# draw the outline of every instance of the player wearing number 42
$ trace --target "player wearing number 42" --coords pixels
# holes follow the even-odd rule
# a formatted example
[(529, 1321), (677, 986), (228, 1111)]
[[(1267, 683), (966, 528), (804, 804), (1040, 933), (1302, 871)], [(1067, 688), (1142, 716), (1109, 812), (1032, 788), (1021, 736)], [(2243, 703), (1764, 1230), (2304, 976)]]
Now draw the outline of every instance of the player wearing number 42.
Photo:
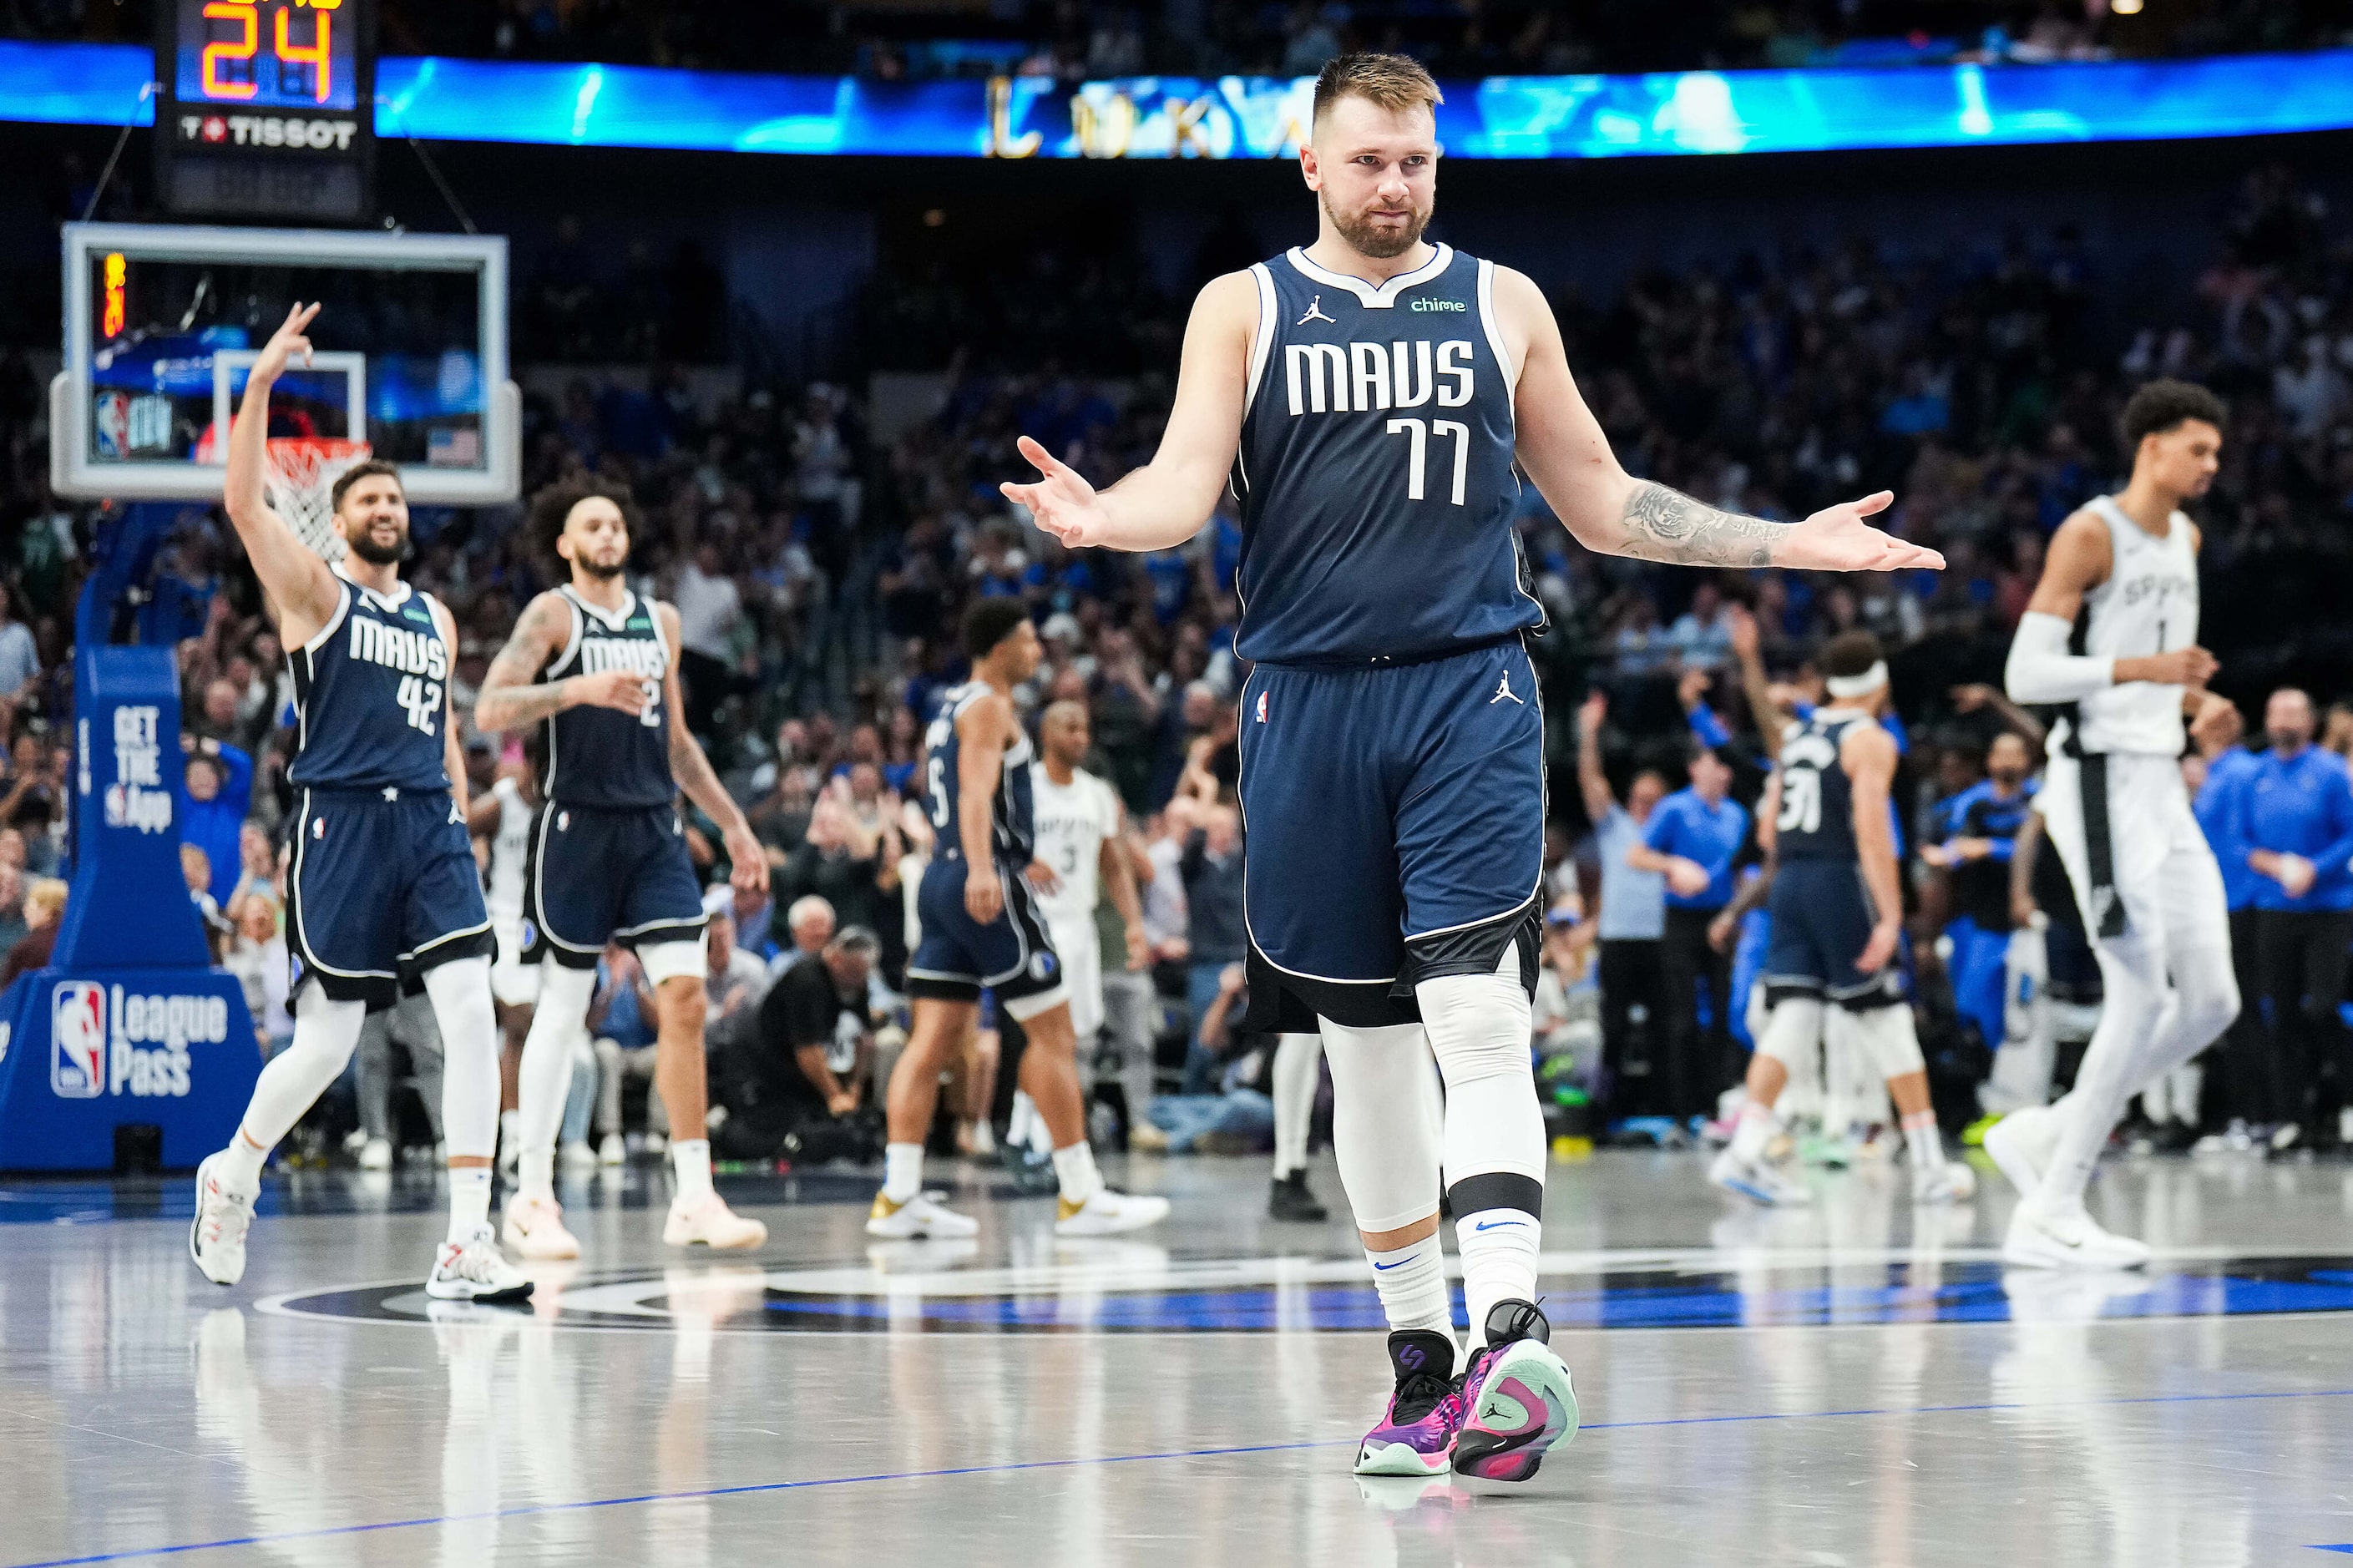
[(225, 1287), (240, 1281), (262, 1164), (271, 1148), (347, 1067), (369, 1011), (391, 1006), (406, 983), (420, 980), (431, 1001), (445, 1049), (443, 1123), (449, 1167), (450, 1224), (425, 1287), (435, 1299), (510, 1303), (528, 1298), (533, 1285), (503, 1259), (487, 1218), (500, 1093), (497, 1031), (489, 992), (492, 935), (465, 825), (465, 778), (447, 691), (455, 626), (446, 607), (401, 581), (399, 565), (409, 546), (407, 500), (397, 468), (368, 460), (350, 467), (332, 486), (332, 523), (348, 553), (335, 568), (304, 544), (265, 497), (264, 458), (271, 389), (293, 355), (310, 361), (309, 326), (320, 307), (297, 305), (258, 356), (229, 438), (224, 500), (288, 647), (298, 699), (297, 752), (289, 774), (297, 790), (287, 922), (295, 963), (292, 1043), (266, 1065), (231, 1145), (201, 1163), (190, 1253), (206, 1277)]
[(681, 789), (722, 827), (736, 886), (755, 893), (767, 888), (765, 854), (685, 725), (678, 668), (679, 615), (672, 605), (638, 597), (626, 581), (635, 510), (626, 489), (596, 484), (552, 488), (533, 500), (530, 526), (534, 542), (566, 583), (533, 599), (484, 679), (476, 715), (485, 731), (543, 727), (545, 749), (543, 795), (526, 861), (526, 962), (542, 966), (541, 991), (524, 1047), (519, 1080), (520, 1184), (504, 1215), (503, 1239), (526, 1258), (570, 1258), (580, 1252), (554, 1197), (553, 1164), (575, 1041), (584, 1038), (598, 958), (609, 941), (633, 949), (655, 991), (658, 1023), (656, 1088), (670, 1122), (676, 1189), (663, 1235), (668, 1245), (747, 1248), (765, 1240), (765, 1226), (733, 1214), (712, 1188), (706, 1122), (706, 917), (675, 800)]
[[(1322, 1032), (1335, 1093), (1335, 1152), (1389, 1323), (1396, 1394), (1357, 1453), (1360, 1470), (1523, 1480), (1577, 1425), (1574, 1394), (1535, 1299), (1546, 1150), (1527, 1047), (1543, 848), (1543, 727), (1524, 636), (1542, 625), (1515, 541), (1519, 469), (1588, 549), (1678, 564), (1850, 571), (1941, 566), (1941, 558), (1868, 525), (1888, 494), (1831, 507), (1792, 526), (1726, 512), (1623, 471), (1572, 380), (1560, 333), (1541, 293), (1526, 277), (1423, 239), (1435, 205), (1437, 83), (1409, 58), (1352, 53), (1324, 66), (1299, 168), (1320, 209), (1314, 243), (1208, 283), (1192, 311), (1167, 430), (1154, 460), (1102, 491), (1033, 439), (1018, 445), (1041, 477), (1003, 489), (1067, 546), (1155, 552), (1192, 538), (1230, 485), (1243, 521), (1237, 651), (1255, 666), (1242, 694), (1240, 747), (1252, 1030)], [(1453, 1206), (1473, 1344), (1462, 1378), (1438, 1229), (1442, 1169)], [(1442, 1114), (1428, 1091), (1431, 1056), (1448, 1086)]]

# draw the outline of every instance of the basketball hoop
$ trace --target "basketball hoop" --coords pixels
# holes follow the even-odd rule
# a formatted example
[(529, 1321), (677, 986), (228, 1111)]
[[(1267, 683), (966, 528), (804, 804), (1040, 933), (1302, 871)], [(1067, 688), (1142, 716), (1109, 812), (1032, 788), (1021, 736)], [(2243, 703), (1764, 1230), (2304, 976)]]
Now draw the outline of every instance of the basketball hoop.
[(345, 543), (332, 527), (332, 484), (349, 468), (371, 455), (369, 443), (341, 437), (273, 437), (267, 442), (268, 488), (271, 502), (305, 545), (332, 563), (345, 555)]

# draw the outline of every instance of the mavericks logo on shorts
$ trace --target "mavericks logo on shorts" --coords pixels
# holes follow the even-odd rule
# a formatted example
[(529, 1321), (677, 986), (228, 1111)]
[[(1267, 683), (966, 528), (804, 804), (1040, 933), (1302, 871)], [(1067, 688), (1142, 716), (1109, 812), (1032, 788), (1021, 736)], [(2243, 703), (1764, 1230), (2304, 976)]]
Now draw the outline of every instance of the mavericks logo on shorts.
[(1053, 952), (1041, 951), (1034, 955), (1029, 966), (1031, 978), (1041, 983), (1053, 979), (1058, 970), (1058, 962)]

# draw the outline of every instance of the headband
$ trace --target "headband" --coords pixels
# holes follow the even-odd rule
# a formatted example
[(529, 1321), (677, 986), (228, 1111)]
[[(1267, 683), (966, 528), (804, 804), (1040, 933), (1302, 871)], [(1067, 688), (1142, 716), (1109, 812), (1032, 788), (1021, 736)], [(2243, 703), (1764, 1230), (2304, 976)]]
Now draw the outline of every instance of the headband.
[(1866, 670), (1856, 675), (1826, 677), (1824, 682), (1825, 690), (1832, 697), (1848, 698), (1862, 696), (1887, 684), (1889, 679), (1888, 668), (1883, 659), (1876, 662)]

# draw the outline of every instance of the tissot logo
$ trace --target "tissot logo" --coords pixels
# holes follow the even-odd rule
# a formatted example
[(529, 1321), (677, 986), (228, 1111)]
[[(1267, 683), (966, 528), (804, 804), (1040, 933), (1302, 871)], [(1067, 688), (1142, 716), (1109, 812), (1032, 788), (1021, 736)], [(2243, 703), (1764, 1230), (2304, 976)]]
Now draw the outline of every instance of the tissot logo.
[(285, 117), (245, 114), (217, 115), (183, 114), (177, 117), (178, 139), (183, 143), (344, 152), (350, 150), (358, 127), (354, 119), (336, 117)]

